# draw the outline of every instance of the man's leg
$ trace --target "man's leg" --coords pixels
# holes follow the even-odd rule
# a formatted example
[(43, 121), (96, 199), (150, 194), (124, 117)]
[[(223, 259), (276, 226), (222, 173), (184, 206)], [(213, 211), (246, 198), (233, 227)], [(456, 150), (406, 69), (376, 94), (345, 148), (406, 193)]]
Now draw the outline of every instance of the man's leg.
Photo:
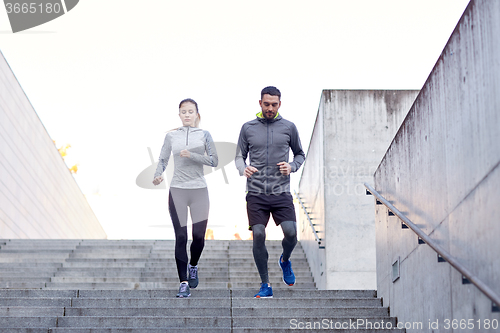
[(295, 276), (293, 272), (291, 263), (290, 256), (297, 242), (296, 231), (296, 225), (295, 221), (285, 221), (280, 224), (284, 234), (284, 237), (282, 242), (283, 252), (279, 262), (281, 268), (283, 272), (283, 279), (284, 283), (290, 286), (295, 285)]
[(268, 202), (269, 198), (255, 195), (247, 194), (247, 210), (249, 221), (253, 235), (253, 249), (252, 249), (254, 260), (260, 275), (262, 283), (259, 292), (253, 297), (260, 298), (272, 298), (273, 296), (272, 289), (269, 283), (268, 266), (268, 252), (265, 244), (266, 234), (265, 229), (269, 219), (270, 213)]
[(252, 226), (253, 238), (253, 252), (254, 260), (260, 275), (262, 283), (269, 284), (268, 265), (268, 252), (265, 244), (266, 234), (265, 229), (265, 225), (258, 224)]
[(297, 239), (296, 222), (294, 221), (285, 221), (280, 223), (284, 236), (282, 241), (283, 253), (283, 261), (288, 261), (290, 258), (292, 252), (297, 243)]

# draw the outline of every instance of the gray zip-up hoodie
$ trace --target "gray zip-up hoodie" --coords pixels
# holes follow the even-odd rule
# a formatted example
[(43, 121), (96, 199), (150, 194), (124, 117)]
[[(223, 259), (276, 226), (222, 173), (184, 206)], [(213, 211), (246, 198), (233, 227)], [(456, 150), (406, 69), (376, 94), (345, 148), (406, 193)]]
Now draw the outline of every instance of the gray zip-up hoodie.
[[(216, 149), (211, 136), (209, 132), (195, 127), (185, 126), (166, 134), (163, 146), (160, 154), (159, 161), (154, 177), (160, 176), (164, 172), (172, 152), (174, 159), (174, 174), (171, 182), (170, 187), (187, 189), (202, 188), (207, 187), (204, 175), (203, 165), (215, 167), (218, 165), (218, 157)], [(190, 152), (190, 158), (180, 157), (180, 151), (186, 149)]]
[(290, 162), (292, 172), (296, 172), (305, 160), (305, 155), (302, 149), (300, 140), (296, 126), (291, 122), (282, 118), (279, 112), (273, 120), (266, 120), (260, 112), (255, 119), (244, 124), (241, 129), (238, 141), (235, 163), (240, 175), (243, 175), (244, 171), (247, 166), (246, 161), (248, 154), (250, 160), (248, 164), (260, 170), (247, 179), (247, 191), (256, 194), (273, 194), (277, 195), (284, 192), (290, 192), (290, 176), (285, 176), (280, 173), (277, 163), (289, 160), (289, 150), (292, 150), (294, 157), (292, 162)]

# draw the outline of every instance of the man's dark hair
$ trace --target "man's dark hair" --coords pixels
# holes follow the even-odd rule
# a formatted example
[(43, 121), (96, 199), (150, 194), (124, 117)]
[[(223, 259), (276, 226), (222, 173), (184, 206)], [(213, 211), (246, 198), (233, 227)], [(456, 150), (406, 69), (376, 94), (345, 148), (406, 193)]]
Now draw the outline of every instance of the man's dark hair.
[(280, 90), (273, 86), (269, 86), (262, 89), (261, 94), (261, 101), (265, 94), (268, 94), (272, 96), (278, 96), (280, 100), (281, 98), (281, 94)]

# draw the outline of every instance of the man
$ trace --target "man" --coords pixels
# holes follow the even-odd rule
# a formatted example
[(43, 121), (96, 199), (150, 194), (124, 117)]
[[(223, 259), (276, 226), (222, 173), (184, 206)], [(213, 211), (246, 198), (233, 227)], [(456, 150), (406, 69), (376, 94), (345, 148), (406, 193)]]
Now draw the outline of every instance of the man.
[[(271, 213), (276, 224), (281, 226), (284, 236), (282, 243), (283, 250), (279, 263), (283, 271), (283, 281), (288, 285), (292, 286), (295, 282), (295, 277), (291, 265), (290, 256), (297, 242), (296, 219), (292, 196), (290, 192), (290, 173), (297, 171), (305, 160), (305, 155), (302, 149), (297, 129), (293, 123), (282, 118), (278, 111), (281, 105), (281, 92), (275, 87), (270, 86), (262, 89), (260, 104), (261, 112), (257, 114), (257, 118), (244, 124), (241, 128), (235, 160), (236, 166), (240, 174), (247, 177), (247, 211), (250, 229), (253, 234), (253, 256), (262, 281), (260, 290), (254, 297), (259, 298), (272, 298), (273, 294), (269, 281), (268, 270), (268, 254), (265, 244), (266, 235), (265, 230)], [(289, 149), (291, 149), (294, 156), (292, 163), (288, 163)], [(249, 155), (249, 165), (245, 163)]]

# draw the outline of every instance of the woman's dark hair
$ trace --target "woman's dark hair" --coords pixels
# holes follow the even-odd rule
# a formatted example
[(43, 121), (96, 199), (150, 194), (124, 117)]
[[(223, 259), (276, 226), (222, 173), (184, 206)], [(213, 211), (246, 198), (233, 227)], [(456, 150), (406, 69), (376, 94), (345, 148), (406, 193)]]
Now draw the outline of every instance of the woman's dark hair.
[(182, 100), (179, 104), (179, 109), (181, 108), (182, 104), (187, 103), (189, 102), (194, 104), (196, 108), (196, 110), (199, 114), (198, 106), (197, 102), (190, 98), (189, 98)]

